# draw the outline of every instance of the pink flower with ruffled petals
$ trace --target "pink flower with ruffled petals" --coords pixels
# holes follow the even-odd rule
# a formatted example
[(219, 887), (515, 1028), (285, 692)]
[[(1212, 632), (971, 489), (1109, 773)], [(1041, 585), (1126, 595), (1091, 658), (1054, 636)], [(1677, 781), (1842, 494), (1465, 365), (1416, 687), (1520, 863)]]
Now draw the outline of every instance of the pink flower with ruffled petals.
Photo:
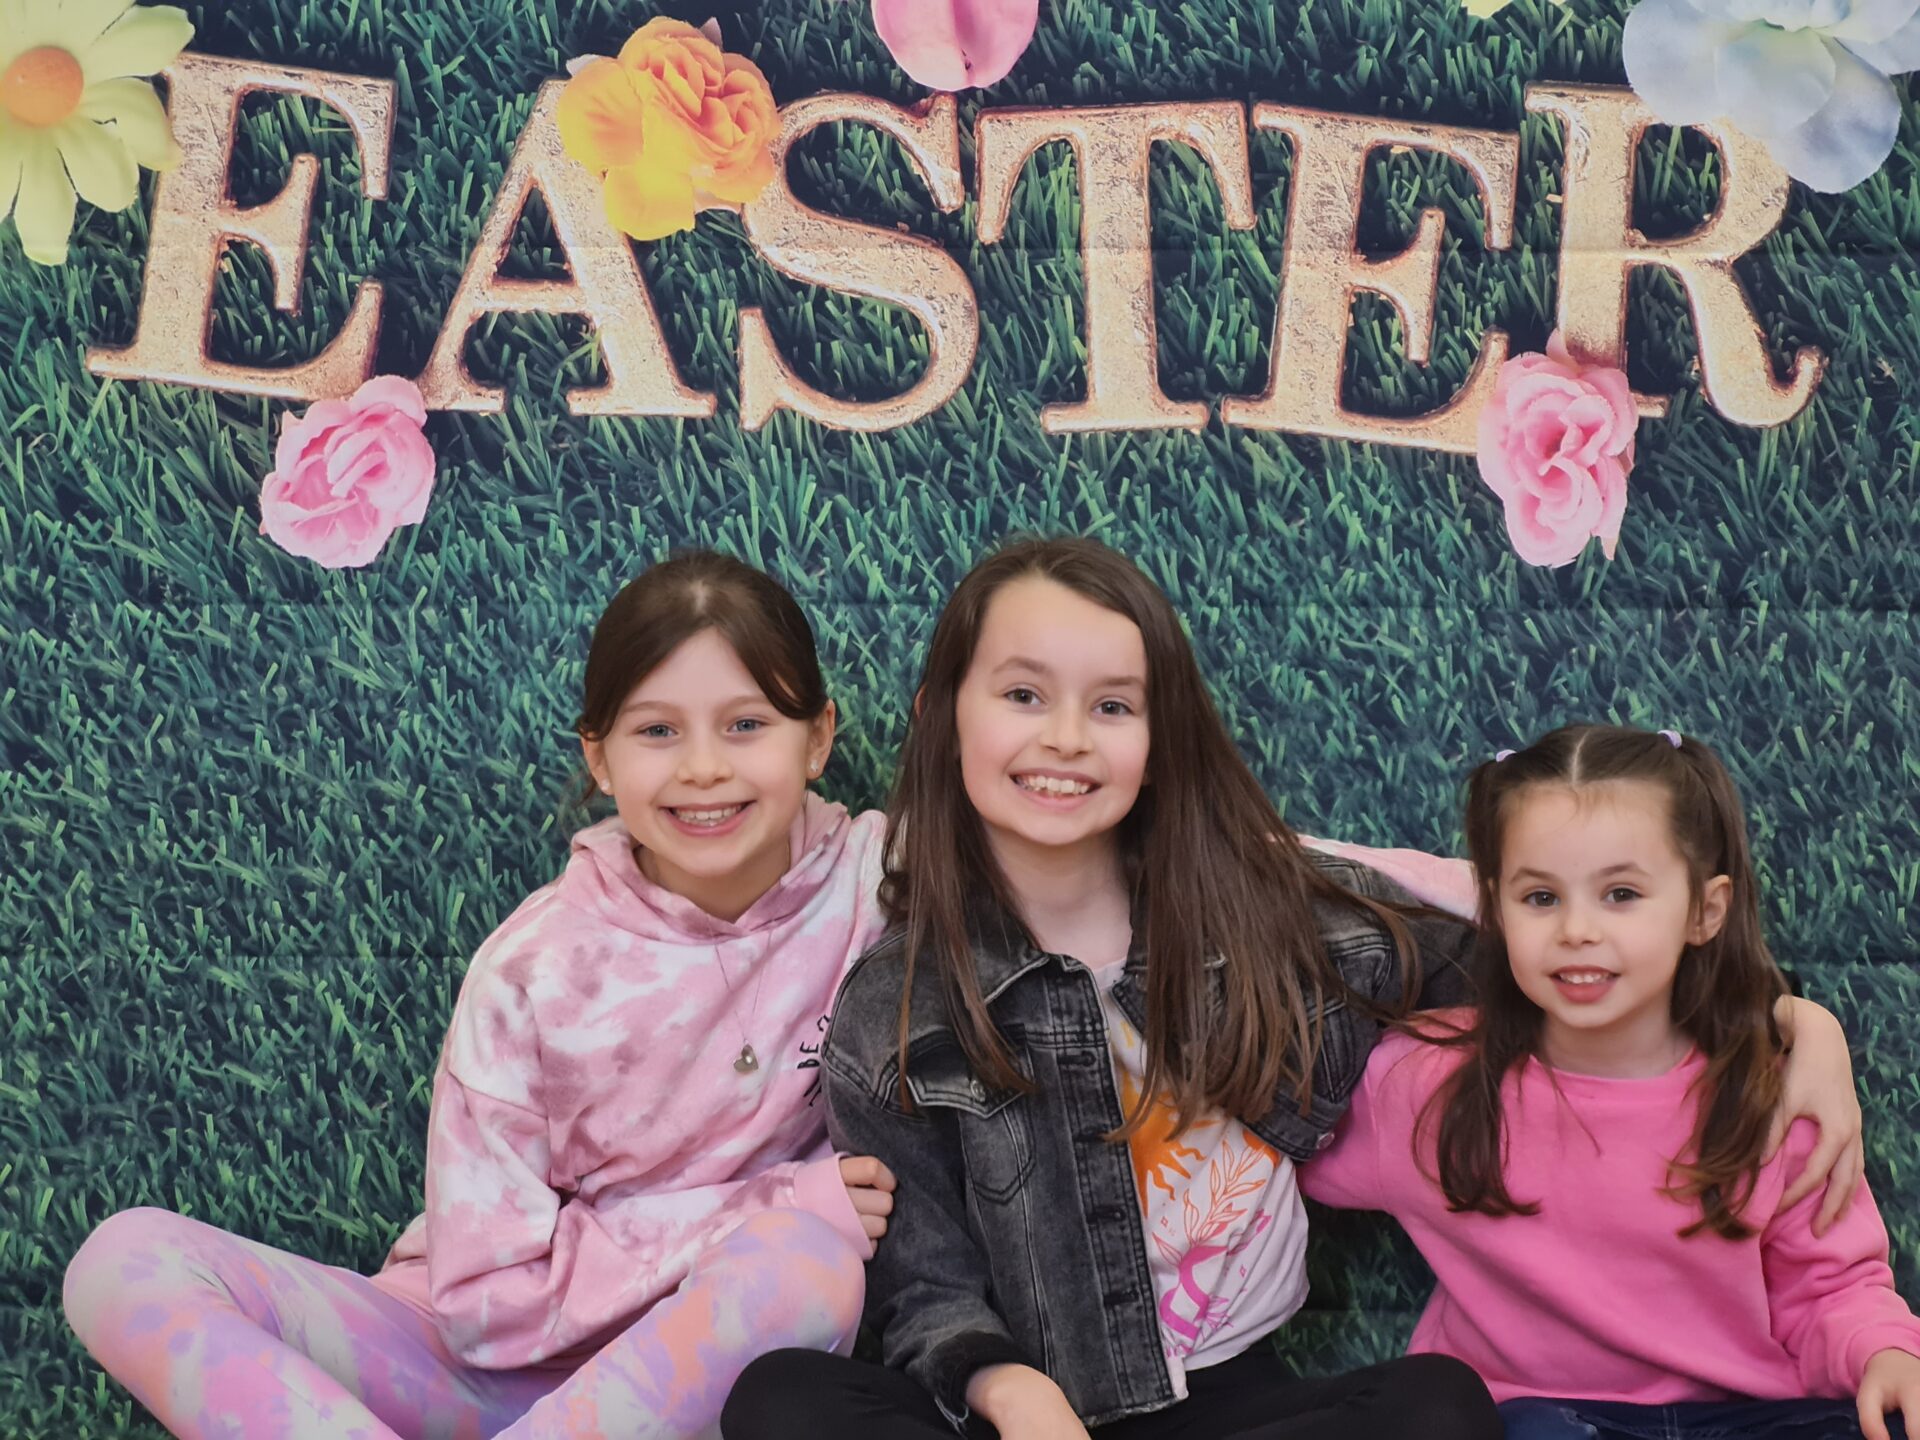
[(1584, 365), (1572, 358), (1557, 330), (1549, 339), (1546, 353), (1517, 355), (1501, 365), (1493, 392), (1479, 418), (1478, 461), (1482, 478), (1504, 504), (1510, 540), (1516, 555), (1532, 565), (1557, 567), (1571, 563), (1595, 536), (1609, 559), (1614, 556), (1627, 499), (1627, 477), (1633, 463), (1638, 413), (1625, 373), (1615, 367)]
[(277, 448), (275, 470), (264, 479), (261, 496), (262, 532), (285, 550), (329, 568), (358, 568), (375, 560), (397, 526), (418, 523), (425, 514), (435, 480), (435, 454), (422, 431), (427, 412), (415, 382), (395, 376), (368, 379), (350, 399), (317, 401), (300, 419), (287, 419)]
[(988, 86), (1005, 77), (1029, 45), (1037, 23), (1038, 0), (872, 0), (875, 28), (897, 63), (913, 80), (936, 90), (949, 91)]

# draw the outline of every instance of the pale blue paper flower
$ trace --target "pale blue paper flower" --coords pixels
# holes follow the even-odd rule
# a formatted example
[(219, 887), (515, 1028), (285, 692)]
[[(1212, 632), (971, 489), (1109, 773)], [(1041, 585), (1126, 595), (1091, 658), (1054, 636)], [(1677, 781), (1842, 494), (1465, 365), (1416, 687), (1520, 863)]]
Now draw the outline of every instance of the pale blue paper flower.
[(1790, 175), (1820, 192), (1845, 191), (1874, 174), (1888, 157), (1898, 132), (1901, 105), (1888, 77), (1920, 68), (1920, 0), (1641, 0), (1626, 21), (1622, 53), (1630, 82), (1642, 101), (1667, 124), (1682, 125), (1722, 120), (1765, 144), (1770, 154)]

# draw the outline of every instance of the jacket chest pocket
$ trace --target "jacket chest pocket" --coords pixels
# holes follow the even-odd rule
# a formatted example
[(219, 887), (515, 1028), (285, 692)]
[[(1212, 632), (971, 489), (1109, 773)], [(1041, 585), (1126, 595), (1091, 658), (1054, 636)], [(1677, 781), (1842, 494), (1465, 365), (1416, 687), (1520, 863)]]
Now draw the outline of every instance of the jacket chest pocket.
[(960, 1134), (968, 1183), (980, 1199), (1004, 1205), (1015, 1197), (1033, 1170), (1034, 1158), (1028, 1098), (1015, 1091), (994, 1091), (974, 1076), (963, 1053), (950, 1041), (909, 1057), (907, 1087), (915, 1107), (951, 1115)]

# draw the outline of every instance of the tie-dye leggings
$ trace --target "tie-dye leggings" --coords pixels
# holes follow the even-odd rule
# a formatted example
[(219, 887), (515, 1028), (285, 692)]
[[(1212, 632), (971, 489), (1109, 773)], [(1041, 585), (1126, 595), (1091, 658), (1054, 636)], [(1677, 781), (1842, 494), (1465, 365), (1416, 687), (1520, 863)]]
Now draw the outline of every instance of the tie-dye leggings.
[(683, 1284), (576, 1369), (482, 1370), (452, 1357), (419, 1297), (420, 1278), (366, 1277), (268, 1247), (160, 1209), (134, 1209), (112, 1216), (93, 1232), (67, 1270), (64, 1296), (67, 1319), (87, 1350), (176, 1436), (192, 1440), (462, 1440), (580, 1437), (635, 1440), (697, 1435), (715, 1423), (735, 1378), (756, 1355), (786, 1346), (846, 1351), (857, 1325), (864, 1291), (863, 1264), (827, 1221), (797, 1210), (765, 1211), (746, 1220), (700, 1260)]

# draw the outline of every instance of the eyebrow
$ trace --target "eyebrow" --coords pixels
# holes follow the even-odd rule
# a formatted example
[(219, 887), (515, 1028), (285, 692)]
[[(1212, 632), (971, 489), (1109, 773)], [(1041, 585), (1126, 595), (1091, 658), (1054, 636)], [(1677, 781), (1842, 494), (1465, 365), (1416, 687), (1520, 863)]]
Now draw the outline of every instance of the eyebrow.
[[(645, 698), (635, 698), (627, 701), (617, 713), (623, 716), (630, 711), (649, 709), (659, 709), (676, 713), (681, 708), (668, 700)], [(717, 708), (724, 710), (759, 705), (770, 705), (769, 701), (762, 695), (755, 693), (736, 695), (721, 702)]]
[[(1608, 867), (1597, 873), (1593, 878), (1603, 879), (1626, 873), (1646, 874), (1643, 868), (1635, 862), (1625, 862)], [(1526, 878), (1556, 882), (1561, 878), (1549, 872), (1528, 867), (1514, 871), (1510, 879), (1516, 882)]]
[[(1054, 670), (1044, 663), (1027, 657), (1015, 656), (1002, 661), (991, 673), (995, 675), (1011, 670), (1024, 670), (1049, 679), (1054, 678)], [(1145, 689), (1145, 680), (1136, 674), (1104, 677), (1096, 681), (1093, 688), (1109, 688), (1125, 686), (1132, 686)]]

